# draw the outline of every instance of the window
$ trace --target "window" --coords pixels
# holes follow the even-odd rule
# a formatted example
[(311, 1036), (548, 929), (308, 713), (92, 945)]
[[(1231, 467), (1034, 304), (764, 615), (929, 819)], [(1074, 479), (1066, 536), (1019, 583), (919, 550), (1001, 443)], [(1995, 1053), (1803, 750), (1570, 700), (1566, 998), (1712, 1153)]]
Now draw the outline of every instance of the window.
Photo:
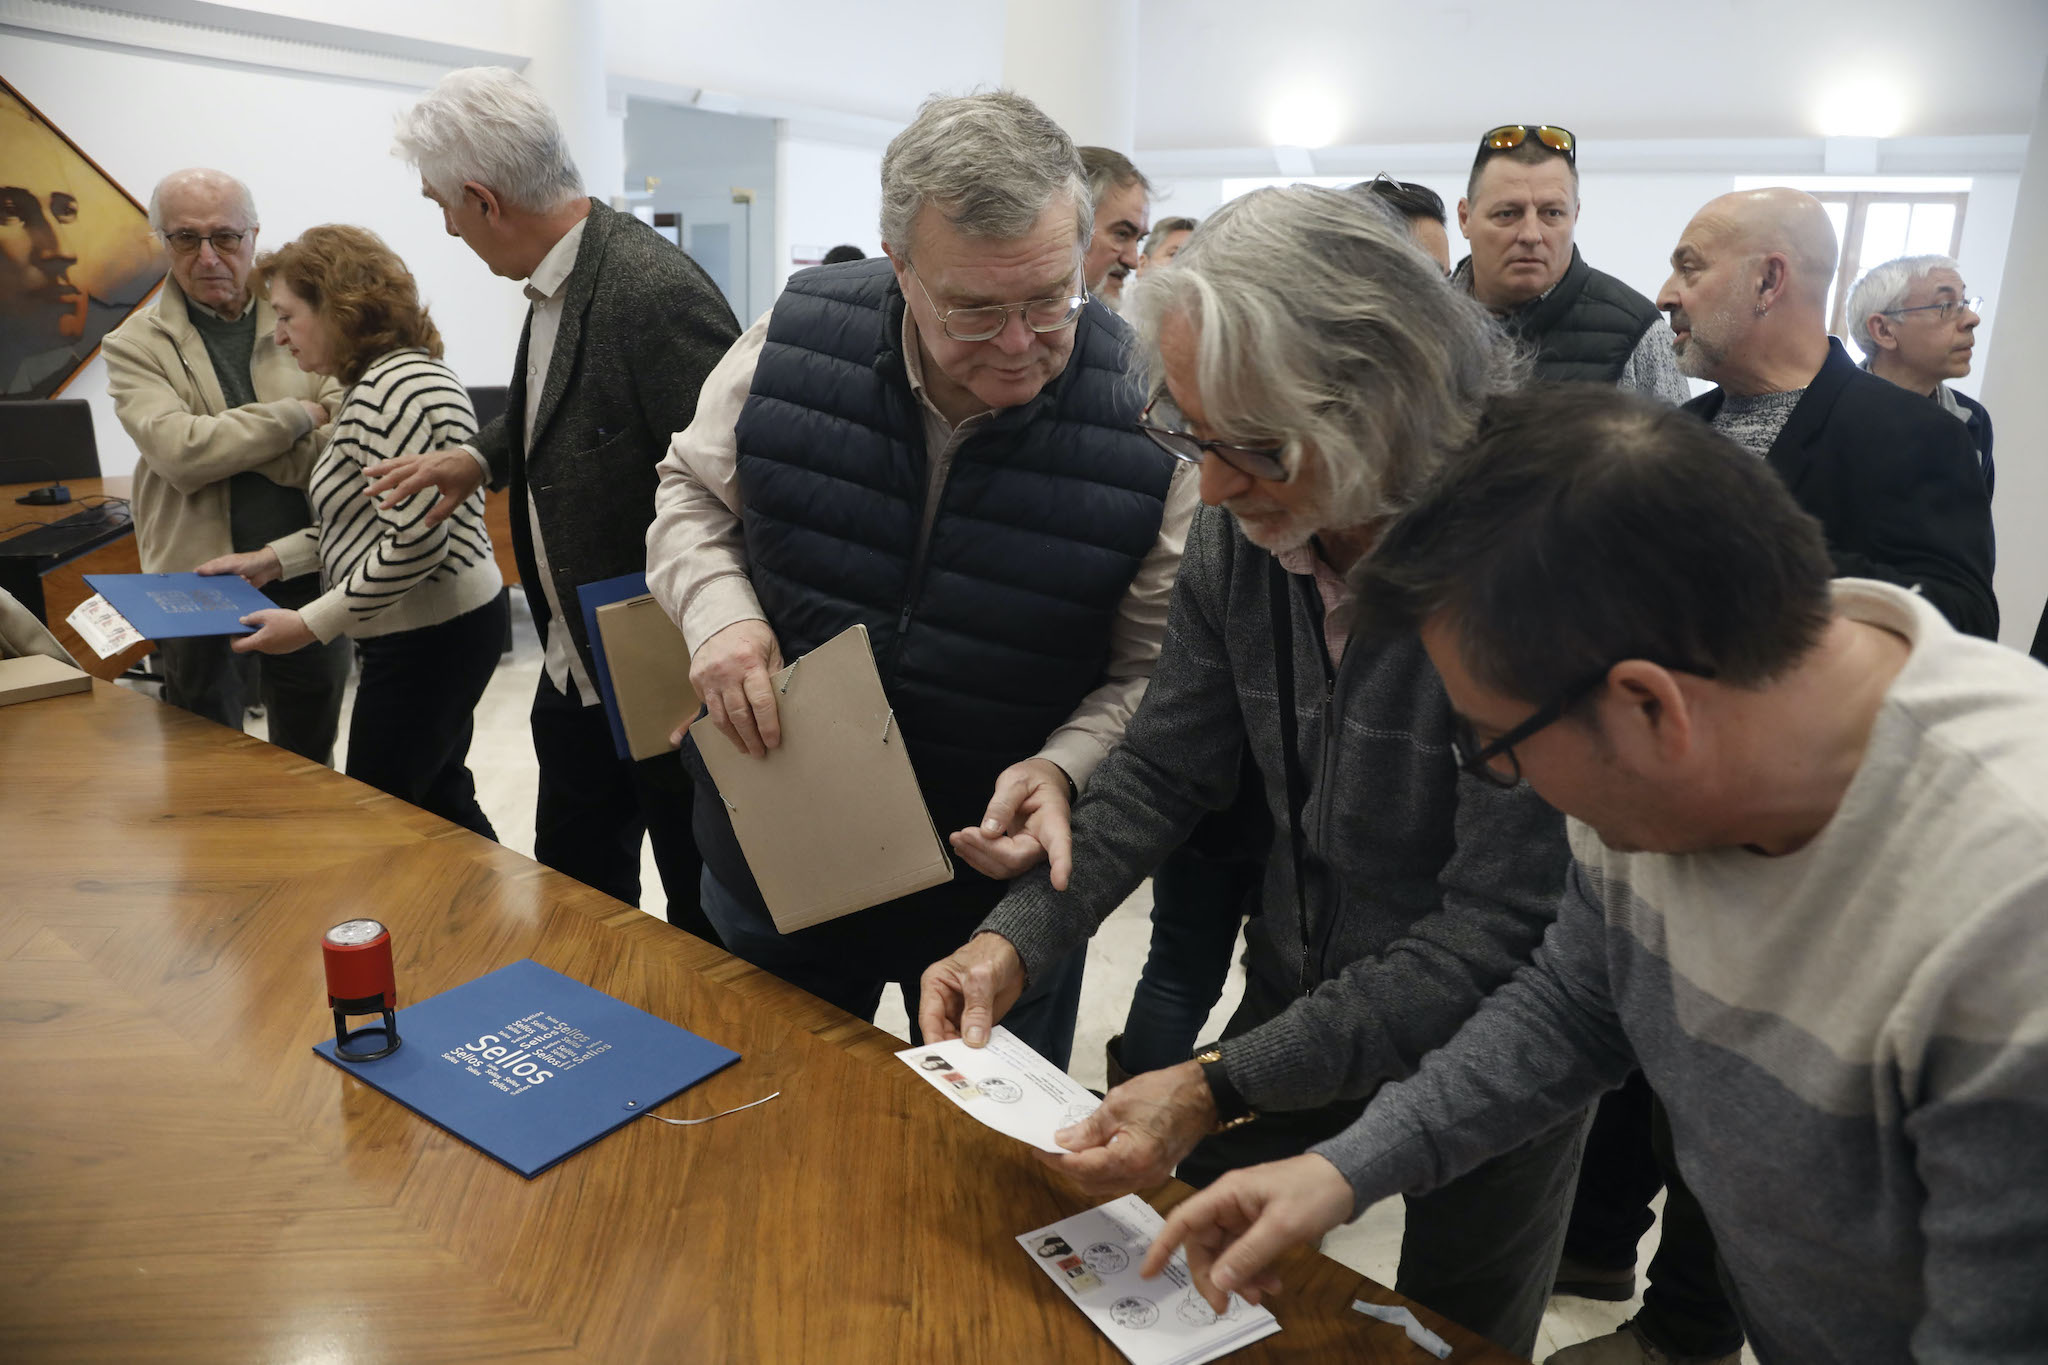
[(1814, 190), (1834, 225), (1840, 248), (1840, 261), (1828, 303), (1829, 329), (1835, 336), (1849, 337), (1845, 312), (1849, 289), (1869, 268), (1901, 256), (1930, 254), (1959, 255), (1968, 192), (1942, 193)]

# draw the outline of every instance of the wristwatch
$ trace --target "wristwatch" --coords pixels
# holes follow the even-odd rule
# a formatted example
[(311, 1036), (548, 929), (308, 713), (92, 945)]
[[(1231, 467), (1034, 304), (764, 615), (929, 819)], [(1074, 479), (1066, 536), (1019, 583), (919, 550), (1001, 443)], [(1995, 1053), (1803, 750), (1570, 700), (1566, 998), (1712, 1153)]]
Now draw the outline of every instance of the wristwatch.
[(1210, 1089), (1218, 1118), (1217, 1124), (1212, 1133), (1226, 1132), (1253, 1122), (1259, 1117), (1230, 1081), (1223, 1065), (1219, 1043), (1201, 1048), (1193, 1059), (1199, 1066)]

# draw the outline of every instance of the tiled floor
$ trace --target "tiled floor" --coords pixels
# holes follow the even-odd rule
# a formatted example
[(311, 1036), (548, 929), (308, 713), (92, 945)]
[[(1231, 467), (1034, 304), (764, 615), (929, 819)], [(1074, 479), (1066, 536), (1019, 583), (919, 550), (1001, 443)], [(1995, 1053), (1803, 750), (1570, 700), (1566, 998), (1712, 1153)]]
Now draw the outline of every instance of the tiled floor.
[[(536, 771), (526, 718), (541, 666), (538, 642), (522, 593), (514, 591), (514, 651), (503, 660), (477, 712), (470, 765), (477, 778), (480, 801), (506, 847), (531, 855)], [(1107, 920), (1091, 944), (1071, 1074), (1089, 1087), (1104, 1085), (1104, 1044), (1120, 1027), (1149, 944), (1149, 882)], [(1327, 1239), (1323, 1250), (1335, 1259), (1387, 1285), (1394, 1282), (1403, 1225), (1401, 1201), (1385, 1200)], [(1545, 1318), (1536, 1357), (1611, 1330), (1640, 1307), (1640, 1297), (1628, 1304), (1607, 1304), (1572, 1298), (1553, 1299)], [(1235, 967), (1203, 1037), (1216, 1035), (1242, 993), (1242, 969)], [(643, 849), (643, 910), (660, 917), (665, 904), (651, 855)], [(893, 987), (884, 1000), (876, 1024), (908, 1040), (905, 1011)], [(1646, 1263), (1655, 1246), (1656, 1228), (1644, 1239), (1641, 1263)], [(346, 753), (346, 709), (337, 755)], [(261, 734), (261, 720), (249, 728)]]

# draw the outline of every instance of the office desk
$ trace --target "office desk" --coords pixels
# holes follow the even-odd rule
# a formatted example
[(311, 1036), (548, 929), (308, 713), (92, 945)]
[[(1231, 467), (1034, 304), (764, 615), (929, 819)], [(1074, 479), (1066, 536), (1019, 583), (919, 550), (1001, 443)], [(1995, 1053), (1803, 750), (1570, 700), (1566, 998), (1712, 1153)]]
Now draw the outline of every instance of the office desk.
[[(155, 646), (148, 641), (103, 660), (64, 620), (78, 605), (94, 594), (82, 579), (86, 573), (140, 573), (139, 558), (131, 526), (110, 526), (86, 538), (78, 548), (62, 556), (24, 560), (8, 557), (5, 540), (0, 540), (0, 582), (45, 623), (83, 669), (102, 679), (118, 678), (133, 664), (154, 651)], [(16, 523), (46, 524), (85, 510), (85, 504), (102, 496), (126, 499), (131, 481), (127, 477), (66, 479), (74, 501), (52, 506), (18, 505), (14, 499), (49, 482), (0, 485), (0, 527), (15, 528), (6, 534), (13, 536), (29, 528)]]
[[(532, 1361), (1114, 1362), (1119, 1359), (1012, 1238), (1087, 1206), (1021, 1148), (967, 1120), (893, 1057), (894, 1039), (673, 929), (489, 842), (283, 751), (102, 682), (92, 692), (0, 708), (0, 1360), (45, 1361), (367, 1362)], [(660, 1108), (669, 1117), (701, 1116), (781, 1090), (781, 1099), (696, 1129), (637, 1121), (529, 1182), (314, 1056), (310, 1046), (331, 1031), (317, 940), (331, 924), (364, 914), (391, 926), (403, 1000), (434, 994), (526, 956), (742, 1052), (742, 1060)], [(1398, 1332), (1347, 1310), (1352, 1296), (1394, 1297), (1337, 1264), (1299, 1252), (1284, 1264), (1283, 1333), (1232, 1360), (1425, 1361)], [(1425, 1313), (1460, 1349), (1453, 1360), (1505, 1365), (1504, 1353)]]

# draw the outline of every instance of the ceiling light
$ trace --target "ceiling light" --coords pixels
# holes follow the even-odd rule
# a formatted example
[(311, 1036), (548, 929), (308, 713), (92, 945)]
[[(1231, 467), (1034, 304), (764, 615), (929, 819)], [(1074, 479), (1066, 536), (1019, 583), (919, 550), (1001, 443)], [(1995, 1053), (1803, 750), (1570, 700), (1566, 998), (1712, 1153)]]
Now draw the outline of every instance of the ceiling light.
[(1904, 101), (1895, 83), (1875, 76), (1856, 76), (1837, 83), (1827, 90), (1816, 106), (1815, 116), (1819, 131), (1823, 137), (1885, 138), (1895, 135), (1904, 123)]
[(1268, 116), (1268, 133), (1273, 146), (1312, 148), (1326, 147), (1334, 140), (1341, 114), (1335, 100), (1316, 92), (1291, 92), (1275, 102)]

